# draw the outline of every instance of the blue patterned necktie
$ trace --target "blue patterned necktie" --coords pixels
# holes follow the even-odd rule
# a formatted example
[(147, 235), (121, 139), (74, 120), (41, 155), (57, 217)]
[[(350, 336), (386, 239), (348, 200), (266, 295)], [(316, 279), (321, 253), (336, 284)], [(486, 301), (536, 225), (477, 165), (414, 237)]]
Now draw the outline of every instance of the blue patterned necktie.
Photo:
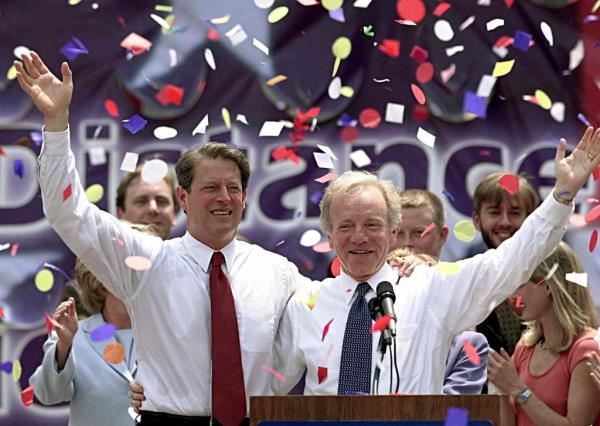
[(368, 309), (368, 305), (365, 296), (370, 289), (369, 283), (359, 283), (356, 290), (356, 298), (353, 303), (349, 312), (343, 342), (340, 366), (338, 390), (338, 395), (351, 394), (370, 394), (372, 348), (372, 335), (370, 332), (372, 321)]

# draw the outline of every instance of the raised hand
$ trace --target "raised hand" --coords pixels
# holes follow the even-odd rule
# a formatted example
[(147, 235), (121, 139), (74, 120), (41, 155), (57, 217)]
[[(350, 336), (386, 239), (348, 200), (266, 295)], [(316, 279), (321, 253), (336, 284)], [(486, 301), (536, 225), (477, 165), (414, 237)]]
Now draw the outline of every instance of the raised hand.
[(578, 191), (587, 181), (590, 175), (600, 162), (600, 128), (595, 130), (591, 127), (588, 127), (574, 151), (567, 157), (565, 157), (566, 146), (567, 144), (565, 139), (561, 139), (556, 153), (555, 162), (555, 175), (556, 179), (555, 192), (558, 196), (572, 201)]
[(31, 56), (27, 55), (23, 55), (23, 64), (16, 60), (14, 64), (17, 71), (17, 79), (19, 84), (23, 91), (29, 95), (35, 105), (44, 115), (46, 131), (60, 131), (66, 129), (68, 121), (68, 108), (71, 101), (73, 89), (72, 76), (71, 70), (66, 62), (61, 64), (62, 81), (50, 72), (42, 60), (35, 52), (31, 52)]
[(66, 301), (61, 303), (57, 308), (53, 317), (53, 327), (56, 332), (58, 339), (56, 350), (56, 359), (59, 369), (63, 369), (72, 346), (73, 339), (78, 329), (78, 318), (75, 306), (75, 300), (71, 297)]

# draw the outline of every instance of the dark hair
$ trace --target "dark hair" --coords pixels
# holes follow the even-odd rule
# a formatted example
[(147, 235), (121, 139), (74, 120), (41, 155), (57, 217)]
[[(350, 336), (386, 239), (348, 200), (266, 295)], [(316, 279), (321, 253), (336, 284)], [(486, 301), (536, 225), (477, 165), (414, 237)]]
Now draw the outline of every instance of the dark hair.
[[(141, 172), (142, 168), (140, 165), (136, 170), (125, 175), (120, 182), (117, 189), (116, 202), (116, 206), (125, 211), (126, 197), (128, 188), (136, 179), (141, 178)], [(178, 210), (178, 203), (176, 195), (176, 191), (175, 178), (172, 171), (169, 170), (163, 179), (167, 184), (171, 191), (172, 197), (176, 213)]]

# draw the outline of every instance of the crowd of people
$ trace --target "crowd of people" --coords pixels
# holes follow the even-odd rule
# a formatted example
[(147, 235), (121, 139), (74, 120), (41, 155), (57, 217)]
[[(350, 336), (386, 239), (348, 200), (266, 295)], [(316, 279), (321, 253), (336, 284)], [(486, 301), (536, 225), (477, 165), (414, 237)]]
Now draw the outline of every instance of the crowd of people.
[[(457, 395), (496, 392), (510, 395), (507, 421), (521, 425), (600, 425), (600, 348), (594, 337), (600, 324), (588, 288), (566, 281), (566, 274), (583, 272), (576, 254), (561, 240), (573, 208), (574, 197), (600, 162), (600, 129), (587, 128), (576, 148), (566, 157), (566, 141), (561, 140), (556, 152), (554, 191), (540, 204), (536, 192), (523, 177), (515, 194), (508, 193), (499, 183), (502, 173), (489, 175), (475, 188), (473, 224), (481, 232), (487, 251), (454, 263), (449, 272), (438, 259), (449, 234), (442, 202), (431, 192), (415, 189), (399, 192), (393, 184), (367, 172), (347, 171), (329, 184), (320, 203), (320, 225), (341, 264), (340, 275), (317, 282), (302, 276), (288, 259), (236, 238), (246, 199), (251, 166), (242, 152), (225, 144), (208, 142), (183, 154), (175, 167), (177, 186), (170, 175), (156, 185), (144, 181), (138, 172), (125, 177), (117, 193), (118, 219), (87, 202), (69, 145), (68, 110), (73, 90), (72, 73), (64, 62), (58, 79), (34, 52), (15, 63), (19, 84), (44, 116), (44, 137), (39, 174), (45, 214), (53, 228), (78, 258), (78, 281), (85, 301), (95, 291), (92, 316), (79, 322), (73, 299), (63, 302), (54, 313), (55, 332), (45, 345), (43, 363), (30, 379), (39, 401), (50, 404), (71, 400), (71, 425), (133, 424), (126, 406), (135, 405), (142, 425), (183, 424), (247, 424), (249, 396), (286, 394), (302, 379), (304, 395), (396, 393)], [(421, 256), (409, 274), (400, 273), (387, 258), (397, 249), (407, 249)], [(127, 349), (125, 359), (117, 365), (106, 362), (101, 349), (115, 340)], [(178, 207), (187, 215), (185, 236), (168, 240)], [(112, 323), (117, 331), (113, 338), (99, 342), (90, 337), (93, 328)], [(151, 261), (147, 270), (132, 270), (123, 260), (138, 255)], [(385, 328), (372, 333), (374, 311), (390, 312)], [(118, 218), (148, 225), (160, 238), (140, 232)], [(285, 382), (265, 372), (265, 364), (284, 376)], [(70, 184), (73, 194), (64, 201), (63, 189)], [(479, 355), (475, 363), (469, 346)]]

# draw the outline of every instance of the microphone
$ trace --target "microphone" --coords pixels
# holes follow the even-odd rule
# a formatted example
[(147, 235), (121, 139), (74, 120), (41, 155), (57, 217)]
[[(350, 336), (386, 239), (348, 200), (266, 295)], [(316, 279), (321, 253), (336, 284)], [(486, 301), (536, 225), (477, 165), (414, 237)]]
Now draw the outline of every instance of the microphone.
[[(383, 312), (380, 305), (379, 300), (374, 296), (368, 303), (368, 307), (370, 315), (373, 321), (376, 321), (383, 316)], [(386, 327), (382, 332), (382, 338), (386, 346), (390, 346), (392, 343), (392, 336), (389, 329)]]
[(396, 333), (396, 318), (394, 310), (395, 295), (392, 284), (387, 281), (383, 281), (378, 284), (377, 289), (377, 298), (379, 302), (383, 315), (390, 315), (391, 319), (388, 324), (388, 328), (392, 336), (395, 337)]

